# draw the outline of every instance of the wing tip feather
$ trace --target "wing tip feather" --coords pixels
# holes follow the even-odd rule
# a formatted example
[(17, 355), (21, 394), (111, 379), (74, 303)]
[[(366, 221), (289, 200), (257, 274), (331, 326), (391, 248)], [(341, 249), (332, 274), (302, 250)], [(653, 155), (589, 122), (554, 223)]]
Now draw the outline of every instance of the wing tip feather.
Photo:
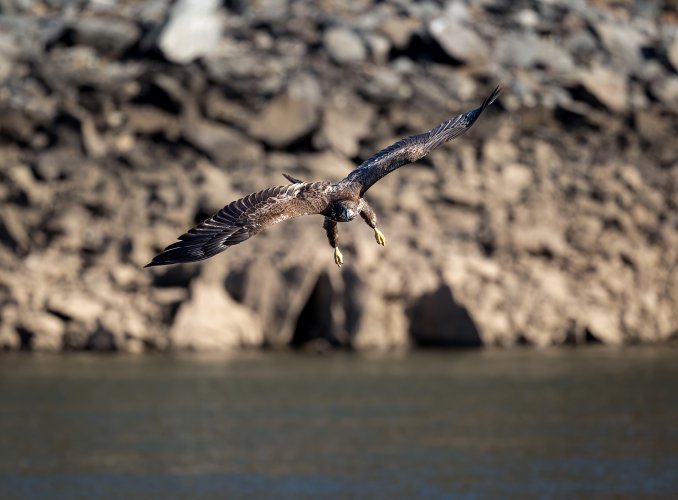
[(172, 249), (165, 249), (153, 258), (152, 261), (145, 265), (144, 268), (175, 264), (189, 263), (204, 260), (212, 256), (212, 254), (200, 251), (188, 251), (187, 249), (179, 248), (174, 248)]
[(466, 127), (467, 129), (471, 127), (485, 110), (488, 107), (497, 99), (502, 90), (501, 85), (497, 85), (494, 89), (491, 94), (486, 97), (480, 107), (470, 111), (460, 116), (466, 118), (467, 122)]
[(501, 92), (502, 92), (502, 88), (501, 84), (498, 84), (492, 92), (488, 97), (486, 97), (481, 106), (481, 111), (483, 110), (492, 104), (498, 97)]

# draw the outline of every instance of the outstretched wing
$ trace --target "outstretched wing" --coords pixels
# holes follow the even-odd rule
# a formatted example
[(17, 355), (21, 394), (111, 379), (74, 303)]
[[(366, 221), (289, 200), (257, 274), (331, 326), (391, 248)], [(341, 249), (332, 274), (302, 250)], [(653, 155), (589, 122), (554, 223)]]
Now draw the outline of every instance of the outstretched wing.
[(177, 242), (170, 245), (153, 259), (146, 267), (204, 260), (234, 245), (242, 242), (269, 226), (293, 217), (320, 213), (326, 208), (329, 201), (329, 182), (317, 182), (315, 183), (300, 183), (270, 188), (263, 191), (251, 194), (227, 205), (216, 214), (179, 237)]
[(462, 114), (443, 123), (428, 132), (407, 137), (395, 143), (380, 151), (357, 167), (342, 181), (355, 182), (361, 184), (361, 195), (365, 193), (373, 184), (392, 171), (402, 166), (415, 161), (425, 156), (431, 151), (446, 142), (461, 135), (469, 129), (488, 106), (493, 103), (501, 91), (498, 86), (484, 101), (480, 107)]

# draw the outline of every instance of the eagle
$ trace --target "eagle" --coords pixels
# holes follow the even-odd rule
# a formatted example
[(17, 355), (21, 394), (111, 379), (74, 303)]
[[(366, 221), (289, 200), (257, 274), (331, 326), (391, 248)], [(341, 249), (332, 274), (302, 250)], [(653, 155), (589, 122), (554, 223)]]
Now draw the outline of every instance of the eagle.
[(282, 174), (291, 184), (269, 188), (246, 196), (227, 205), (214, 215), (178, 237), (178, 241), (168, 246), (151, 260), (145, 267), (192, 262), (204, 260), (246, 240), (272, 225), (294, 217), (317, 214), (324, 216), (324, 228), (330, 245), (334, 250), (334, 261), (340, 269), (344, 261), (339, 246), (338, 223), (352, 221), (358, 214), (373, 229), (376, 242), (384, 247), (386, 241), (384, 235), (378, 228), (376, 213), (363, 197), (371, 186), (386, 175), (402, 166), (415, 162), (443, 144), (465, 133), (476, 121), (485, 109), (495, 101), (501, 89), (497, 86), (480, 106), (444, 122), (427, 132), (407, 137), (381, 150), (358, 166), (343, 179), (334, 183), (327, 181), (305, 182), (286, 174)]

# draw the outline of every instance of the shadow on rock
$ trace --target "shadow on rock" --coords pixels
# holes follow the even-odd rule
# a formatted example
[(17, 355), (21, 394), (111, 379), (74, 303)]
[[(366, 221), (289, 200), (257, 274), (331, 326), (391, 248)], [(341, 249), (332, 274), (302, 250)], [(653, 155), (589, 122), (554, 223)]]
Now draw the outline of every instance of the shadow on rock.
[(321, 273), (306, 303), (298, 316), (290, 346), (297, 348), (309, 343), (317, 344), (321, 342), (329, 346), (337, 347), (341, 344), (337, 332), (337, 323), (333, 309), (336, 293), (332, 283), (327, 273)]
[(425, 347), (479, 347), (483, 344), (478, 327), (466, 308), (461, 304), (455, 301), (451, 288), (446, 285), (441, 285), (436, 291), (419, 296), (407, 309), (407, 313), (410, 323), (409, 333), (411, 338), (417, 345)]

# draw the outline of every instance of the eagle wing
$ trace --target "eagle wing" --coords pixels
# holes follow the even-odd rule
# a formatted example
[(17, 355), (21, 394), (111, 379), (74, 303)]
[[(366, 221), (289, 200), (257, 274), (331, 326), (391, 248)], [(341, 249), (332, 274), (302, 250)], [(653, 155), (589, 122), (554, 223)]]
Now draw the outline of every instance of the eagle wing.
[(501, 91), (498, 86), (484, 101), (480, 107), (462, 114), (442, 123), (428, 132), (407, 137), (383, 149), (354, 169), (342, 182), (354, 182), (361, 185), (360, 195), (363, 195), (373, 184), (392, 171), (402, 166), (413, 162), (423, 157), (444, 143), (461, 135), (469, 129), (488, 106), (493, 103)]
[(298, 183), (270, 188), (250, 195), (230, 203), (213, 216), (194, 227), (184, 234), (178, 237), (178, 241), (168, 246), (144, 267), (199, 261), (213, 256), (236, 244), (243, 242), (269, 226), (290, 218), (305, 215), (318, 214), (326, 208), (329, 202), (330, 183), (325, 182)]

